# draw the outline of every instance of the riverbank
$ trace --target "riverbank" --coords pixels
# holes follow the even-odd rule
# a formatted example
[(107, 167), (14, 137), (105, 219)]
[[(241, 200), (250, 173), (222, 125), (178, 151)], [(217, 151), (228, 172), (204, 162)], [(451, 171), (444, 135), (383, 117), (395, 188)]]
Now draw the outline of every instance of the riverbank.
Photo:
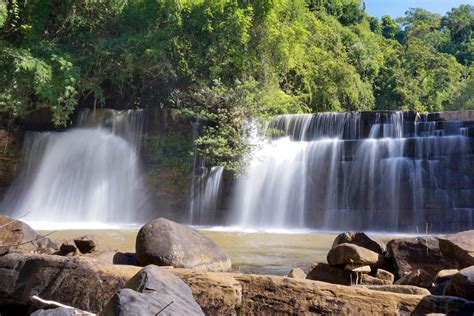
[[(470, 315), (474, 312), (474, 230), (449, 235), (391, 237), (388, 243), (364, 232), (293, 234), (245, 233), (201, 231), (161, 218), (150, 221), (137, 230), (117, 231), (102, 231), (101, 236), (88, 234), (77, 236), (88, 231), (60, 231), (46, 236), (35, 231), (24, 222), (0, 216), (0, 237), (3, 243), (0, 248), (0, 314), (52, 315), (61, 304), (66, 305), (60, 308), (78, 312), (82, 315), (137, 315), (156, 314), (166, 310), (165, 315), (244, 315), (289, 314), (392, 315), (408, 314), (421, 315), (435, 313)], [(244, 251), (239, 255), (253, 262), (257, 274), (238, 269), (238, 258), (218, 245), (212, 238), (220, 240), (220, 244), (234, 251)], [(132, 252), (118, 251), (110, 244), (111, 239), (121, 248), (134, 239), (135, 246)], [(309, 269), (302, 270), (297, 267), (299, 255), (312, 263)], [(315, 254), (317, 247), (324, 248), (325, 257), (318, 261)], [(269, 271), (288, 272), (287, 263), (293, 268), (287, 276), (272, 275)], [(284, 256), (287, 261), (279, 262)]]
[[(213, 241), (228, 254), (232, 262), (233, 270), (244, 273), (267, 274), (285, 276), (292, 268), (297, 267), (307, 272), (312, 262), (326, 262), (326, 256), (338, 232), (319, 232), (315, 231), (295, 232), (288, 231), (284, 233), (223, 231), (219, 230), (198, 228), (199, 232)], [(50, 238), (69, 240), (75, 237), (85, 235), (97, 235), (106, 241), (110, 248), (122, 252), (134, 252), (136, 236), (139, 228), (120, 229), (72, 229), (55, 231)], [(384, 234), (373, 234), (377, 238), (385, 242), (402, 235)], [(45, 235), (53, 232), (49, 230), (38, 230), (39, 234)]]

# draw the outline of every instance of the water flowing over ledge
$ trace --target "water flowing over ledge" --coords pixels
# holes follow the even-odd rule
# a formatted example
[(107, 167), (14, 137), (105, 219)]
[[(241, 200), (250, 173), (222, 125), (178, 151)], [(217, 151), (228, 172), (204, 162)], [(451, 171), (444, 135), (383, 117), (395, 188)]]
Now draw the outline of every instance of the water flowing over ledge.
[[(432, 233), (471, 229), (474, 225), (474, 114), (457, 112), (421, 114), (413, 112), (360, 112), (281, 115), (259, 129), (252, 139), (257, 144), (244, 176), (235, 178), (220, 167), (208, 165), (203, 157), (196, 156), (191, 186), (182, 188), (181, 200), (189, 191), (189, 207), (171, 211), (168, 204), (155, 200), (150, 206), (149, 197), (152, 193), (141, 173), (140, 153), (146, 117), (143, 110), (125, 111), (104, 110), (93, 113), (86, 111), (80, 113), (73, 128), (63, 132), (29, 132), (24, 142), (24, 162), (23, 170), (2, 201), (1, 211), (16, 217), (27, 215), (24, 219), (38, 228), (132, 228), (152, 218), (163, 216), (198, 227), (245, 232), (293, 232), (336, 231), (355, 229), (382, 232), (412, 233), (428, 231)], [(194, 137), (198, 136), (199, 122), (194, 122)]]
[(16, 217), (24, 216), (24, 220), (31, 223), (38, 228), (43, 228), (60, 225), (64, 227), (105, 227), (135, 223), (141, 223), (150, 217), (148, 210), (146, 192), (140, 170), (138, 153), (143, 123), (143, 115), (138, 111), (103, 111), (94, 115), (85, 110), (79, 115), (77, 127), (63, 132), (31, 132), (26, 135), (24, 146), (25, 165), (21, 174), (11, 188), (2, 202), (1, 209)]
[[(362, 229), (374, 231), (452, 231), (471, 228), (474, 224), (474, 178), (473, 139), (467, 136), (472, 123), (460, 121), (445, 121), (429, 115), (410, 112), (388, 112), (366, 113), (354, 112), (350, 113), (331, 113), (284, 115), (277, 117), (265, 128), (280, 131), (280, 137), (274, 137), (270, 143), (264, 141), (265, 136), (256, 140), (260, 145), (255, 151), (245, 176), (239, 178), (231, 194), (232, 202), (226, 224), (246, 230), (312, 229), (335, 231), (350, 229)], [(213, 222), (213, 217), (207, 217), (208, 224)], [(206, 222), (202, 217), (199, 223)]]

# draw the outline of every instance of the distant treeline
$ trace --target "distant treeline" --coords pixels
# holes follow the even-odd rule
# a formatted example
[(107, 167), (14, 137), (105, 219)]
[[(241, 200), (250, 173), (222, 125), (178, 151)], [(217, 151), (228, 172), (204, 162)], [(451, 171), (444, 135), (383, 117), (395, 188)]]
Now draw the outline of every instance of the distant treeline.
[[(40, 107), (51, 108), (55, 125), (66, 125), (77, 106), (129, 108), (155, 106), (181, 109), (190, 115), (199, 116), (213, 123), (201, 143), (230, 141), (230, 151), (234, 150), (231, 139), (241, 137), (239, 125), (243, 116), (284, 113), (381, 109), (431, 111), (474, 108), (474, 6), (461, 5), (443, 16), (420, 9), (411, 9), (398, 20), (388, 16), (379, 19), (367, 15), (360, 0), (57, 0), (0, 0), (0, 113), (2, 120), (11, 122)], [(230, 153), (216, 145), (223, 152), (207, 153), (224, 157)]]

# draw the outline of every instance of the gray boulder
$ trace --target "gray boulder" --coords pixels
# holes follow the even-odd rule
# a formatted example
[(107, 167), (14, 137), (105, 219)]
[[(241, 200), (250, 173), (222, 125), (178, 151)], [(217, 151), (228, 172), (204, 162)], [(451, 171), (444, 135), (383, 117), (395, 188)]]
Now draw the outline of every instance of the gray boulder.
[(171, 266), (179, 268), (186, 268), (209, 271), (228, 271), (231, 267), (231, 262), (227, 254), (212, 241), (195, 230), (186, 226), (168, 220), (163, 218), (159, 218), (151, 221), (143, 226), (138, 233), (136, 241), (136, 251), (138, 259), (141, 265), (155, 264), (161, 266)]
[(344, 243), (336, 246), (330, 250), (327, 256), (327, 260), (330, 265), (342, 265), (351, 264), (362, 265), (379, 266), (383, 264), (384, 260), (383, 256), (375, 252), (359, 246), (354, 244)]
[(37, 248), (36, 252), (42, 254), (53, 254), (59, 250), (60, 245), (61, 244), (56, 241), (48, 237), (39, 237), (38, 235), (37, 244)]
[(101, 312), (100, 316), (113, 315), (155, 315), (158, 313), (161, 315), (204, 315), (203, 311), (193, 298), (191, 288), (178, 277), (154, 265), (150, 265), (143, 268), (126, 283), (124, 288), (115, 295), (113, 297)]
[(465, 298), (469, 300), (474, 300), (474, 266), (472, 266), (461, 270), (453, 276), (447, 284), (444, 290), (445, 295), (457, 296)]
[(458, 269), (458, 263), (451, 257), (444, 256), (440, 251), (438, 239), (433, 237), (416, 237), (414, 238), (395, 239), (387, 243), (387, 250), (393, 263), (395, 275), (399, 278), (417, 269), (423, 269), (432, 275), (436, 275), (438, 271), (446, 269)]
[(345, 243), (355, 244), (356, 245), (368, 249), (377, 253), (382, 254), (385, 252), (385, 245), (383, 242), (376, 239), (364, 232), (358, 232), (350, 231), (339, 234), (333, 242), (332, 249), (338, 245)]

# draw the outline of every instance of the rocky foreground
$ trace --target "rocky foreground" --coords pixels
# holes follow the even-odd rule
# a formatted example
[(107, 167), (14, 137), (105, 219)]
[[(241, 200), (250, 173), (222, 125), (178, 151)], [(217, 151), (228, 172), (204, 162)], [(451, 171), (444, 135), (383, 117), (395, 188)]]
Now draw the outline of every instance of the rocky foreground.
[(462, 315), (474, 315), (474, 230), (446, 236), (428, 236), (392, 240), (387, 245), (361, 232), (347, 232), (337, 236), (327, 258), (327, 263), (314, 263), (307, 274), (299, 269), (293, 269), (287, 277), (245, 274), (230, 272), (231, 263), (227, 255), (210, 240), (188, 227), (163, 219), (154, 220), (142, 227), (137, 236), (135, 255), (111, 251), (99, 237), (83, 236), (71, 240), (57, 241), (41, 236), (23, 222), (0, 216), (0, 315), (90, 315), (96, 313), (100, 315), (193, 315), (306, 314), (395, 315), (440, 313)]

